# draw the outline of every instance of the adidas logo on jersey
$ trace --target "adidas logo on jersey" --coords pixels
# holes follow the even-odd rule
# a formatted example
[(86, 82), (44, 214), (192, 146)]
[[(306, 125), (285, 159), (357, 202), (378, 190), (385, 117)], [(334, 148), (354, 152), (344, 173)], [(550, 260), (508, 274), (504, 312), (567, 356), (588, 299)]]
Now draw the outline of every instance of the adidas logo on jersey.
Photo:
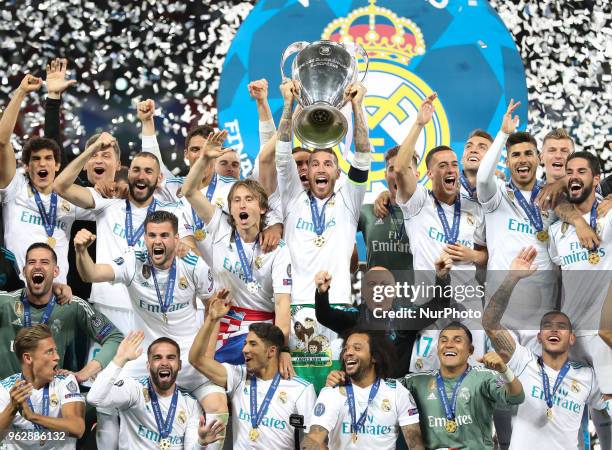
[(375, 221), (374, 225), (384, 225), (384, 220), (380, 218), (379, 218)]
[(431, 392), (427, 398), (427, 400), (437, 400), (437, 397), (436, 397), (434, 392)]

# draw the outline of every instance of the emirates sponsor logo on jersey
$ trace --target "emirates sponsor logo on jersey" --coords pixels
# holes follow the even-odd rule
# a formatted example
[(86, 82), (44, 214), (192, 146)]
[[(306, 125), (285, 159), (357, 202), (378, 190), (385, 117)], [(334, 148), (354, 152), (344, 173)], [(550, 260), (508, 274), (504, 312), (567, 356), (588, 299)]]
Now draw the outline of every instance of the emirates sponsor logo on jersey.
[[(429, 427), (443, 428), (446, 424), (447, 419), (444, 417), (437, 417), (429, 415), (428, 420)], [(458, 426), (468, 425), (474, 423), (470, 413), (466, 415), (460, 415), (456, 416), (455, 420), (456, 420)]]

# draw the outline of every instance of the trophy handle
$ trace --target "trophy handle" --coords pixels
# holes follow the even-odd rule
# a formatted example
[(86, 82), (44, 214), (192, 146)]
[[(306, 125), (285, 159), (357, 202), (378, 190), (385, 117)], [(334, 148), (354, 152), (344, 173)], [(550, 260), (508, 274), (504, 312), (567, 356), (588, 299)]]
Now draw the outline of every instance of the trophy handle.
[(280, 69), (281, 69), (282, 81), (288, 78), (285, 74), (284, 70), (284, 66), (287, 60), (291, 55), (300, 51), (307, 47), (311, 43), (304, 41), (298, 41), (288, 46), (283, 53), (281, 60)]
[(360, 45), (355, 45), (354, 50), (355, 48), (355, 52), (359, 54), (365, 62), (366, 66), (363, 77), (360, 81), (363, 82), (367, 74), (367, 73), (369, 66), (369, 58), (365, 49)]

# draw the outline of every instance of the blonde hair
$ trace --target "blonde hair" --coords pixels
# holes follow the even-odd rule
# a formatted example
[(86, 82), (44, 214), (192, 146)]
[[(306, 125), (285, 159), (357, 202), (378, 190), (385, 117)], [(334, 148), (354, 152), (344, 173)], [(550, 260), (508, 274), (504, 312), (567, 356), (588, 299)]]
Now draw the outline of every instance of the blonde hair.
[(30, 353), (36, 350), (39, 342), (52, 336), (50, 328), (45, 324), (37, 324), (31, 327), (25, 327), (19, 330), (14, 341), (14, 347), (15, 353), (20, 361), (25, 353)]

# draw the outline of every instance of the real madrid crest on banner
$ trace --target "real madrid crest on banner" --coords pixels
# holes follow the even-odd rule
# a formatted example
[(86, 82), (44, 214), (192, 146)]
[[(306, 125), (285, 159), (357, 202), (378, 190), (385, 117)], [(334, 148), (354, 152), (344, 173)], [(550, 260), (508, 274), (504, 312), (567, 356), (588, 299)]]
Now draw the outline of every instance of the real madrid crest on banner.
[[(240, 153), (242, 175), (248, 174), (253, 169), (253, 162), (260, 147), (255, 105), (247, 93), (247, 83), (265, 77), (269, 83), (269, 101), (277, 124), (280, 117), (283, 103), (278, 87), (281, 83), (279, 66), (282, 53), (289, 44), (298, 41), (314, 42), (322, 39), (363, 46), (369, 58), (369, 66), (365, 82), (368, 90), (364, 101), (374, 155), (368, 185), (367, 202), (386, 187), (384, 179), (384, 152), (402, 142), (414, 120), (422, 100), (434, 91), (439, 95), (434, 116), (417, 142), (417, 153), (420, 158), (421, 183), (428, 183), (424, 162), (426, 152), (437, 145), (449, 145), (461, 156), (465, 141), (473, 128), (483, 128), (494, 136), (497, 132), (510, 97), (527, 104), (527, 92), (523, 65), (513, 39), (501, 20), (486, 1), (449, 0), (444, 2), (433, 0), (408, 1), (388, 0), (322, 0), (306, 2), (295, 0), (259, 0), (239, 29), (225, 59), (218, 93), (219, 125), (229, 131), (228, 144)], [(342, 142), (336, 148), (342, 170), (347, 172), (352, 155)], [(527, 123), (526, 110), (521, 110), (520, 123)], [(290, 23), (305, 24), (309, 26), (286, 26)]]

